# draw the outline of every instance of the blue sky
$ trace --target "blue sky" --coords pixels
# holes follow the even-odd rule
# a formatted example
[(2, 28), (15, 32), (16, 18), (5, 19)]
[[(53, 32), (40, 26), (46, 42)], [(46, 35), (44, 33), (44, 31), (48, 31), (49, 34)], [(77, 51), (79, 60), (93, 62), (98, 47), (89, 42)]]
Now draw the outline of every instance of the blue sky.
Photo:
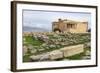
[(78, 20), (81, 21), (88, 21), (88, 28), (90, 28), (91, 22), (91, 14), (89, 13), (85, 13), (79, 12), (75, 13), (77, 12), (61, 12), (47, 11), (41, 11), (37, 10), (39, 11), (32, 10), (34, 11), (30, 10), (23, 10), (23, 26), (27, 26), (41, 28), (49, 30), (52, 30), (52, 22), (54, 21), (58, 21), (59, 18), (64, 19)]

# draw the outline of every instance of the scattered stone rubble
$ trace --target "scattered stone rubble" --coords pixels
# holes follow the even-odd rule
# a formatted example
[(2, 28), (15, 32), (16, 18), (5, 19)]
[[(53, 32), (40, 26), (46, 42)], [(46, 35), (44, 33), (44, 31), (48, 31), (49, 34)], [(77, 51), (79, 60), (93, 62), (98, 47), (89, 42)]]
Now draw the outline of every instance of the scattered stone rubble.
[(28, 50), (27, 46), (24, 45), (23, 48), (23, 55), (27, 55), (26, 54)]
[(55, 50), (51, 52), (50, 51), (49, 56), (50, 60), (55, 60), (56, 59), (63, 58), (63, 52), (59, 50)]
[(78, 54), (84, 52), (84, 48), (82, 44), (78, 45), (72, 46), (62, 48), (58, 50), (55, 50), (44, 54), (38, 55), (34, 55), (29, 57), (34, 61), (35, 60), (39, 61), (48, 60), (54, 60), (66, 57), (72, 56), (76, 54)]
[[(43, 41), (44, 43), (42, 45), (38, 46), (34, 46), (27, 44), (29, 46), (24, 45), (23, 47), (23, 51), (24, 53), (22, 54), (26, 55), (28, 50), (30, 50), (31, 54), (34, 54), (32, 55), (30, 57), (30, 59), (34, 61), (40, 61), (49, 60), (53, 60), (66, 57), (73, 56), (73, 55), (82, 53), (84, 50), (84, 48), (90, 47), (91, 46), (90, 39), (90, 35), (89, 33), (83, 34), (76, 34), (72, 33), (74, 34), (69, 33), (65, 34), (62, 33), (58, 34), (51, 32), (53, 33), (49, 32), (51, 33), (47, 32), (49, 33), (26, 33), (22, 35), (25, 36), (31, 36), (37, 40)], [(47, 52), (40, 54), (39, 55), (38, 52), (42, 52), (46, 50), (50, 50), (53, 49), (55, 50), (50, 51), (52, 52)], [(89, 59), (90, 54), (90, 50), (89, 52), (86, 52), (86, 56), (84, 56), (85, 59), (87, 55)], [(26, 39), (23, 39), (24, 43), (28, 43), (24, 40)], [(89, 42), (90, 43), (85, 43), (85, 42)], [(76, 44), (78, 44), (80, 45), (75, 45)], [(34, 55), (36, 54), (37, 52), (37, 55)], [(71, 46), (70, 46), (68, 45), (72, 45)], [(72, 46), (73, 45), (74, 45), (76, 46)], [(68, 46), (70, 47), (65, 47)], [(56, 49), (53, 48), (58, 48)], [(83, 43), (81, 44), (79, 43)], [(63, 47), (65, 48), (62, 48)]]

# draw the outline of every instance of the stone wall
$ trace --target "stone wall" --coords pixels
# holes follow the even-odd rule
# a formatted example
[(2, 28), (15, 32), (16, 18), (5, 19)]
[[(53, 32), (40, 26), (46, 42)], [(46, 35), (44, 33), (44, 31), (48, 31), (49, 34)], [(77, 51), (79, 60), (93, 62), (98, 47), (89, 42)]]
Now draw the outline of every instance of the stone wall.
[(78, 45), (72, 46), (62, 48), (59, 50), (63, 52), (65, 58), (66, 57), (73, 56), (73, 55), (81, 53), (84, 51), (84, 48), (82, 44)]

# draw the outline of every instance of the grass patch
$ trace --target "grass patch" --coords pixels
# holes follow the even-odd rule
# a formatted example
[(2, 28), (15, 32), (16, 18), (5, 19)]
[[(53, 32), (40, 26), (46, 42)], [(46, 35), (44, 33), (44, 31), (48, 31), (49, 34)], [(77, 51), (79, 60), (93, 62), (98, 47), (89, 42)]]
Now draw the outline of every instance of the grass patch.
[(23, 62), (30, 62), (30, 58), (28, 57), (31, 55), (26, 55), (24, 56), (23, 57)]
[(24, 37), (25, 41), (26, 42), (28, 43), (26, 44), (36, 45), (34, 46), (39, 46), (44, 42), (39, 40), (38, 40), (31, 36), (26, 36)]

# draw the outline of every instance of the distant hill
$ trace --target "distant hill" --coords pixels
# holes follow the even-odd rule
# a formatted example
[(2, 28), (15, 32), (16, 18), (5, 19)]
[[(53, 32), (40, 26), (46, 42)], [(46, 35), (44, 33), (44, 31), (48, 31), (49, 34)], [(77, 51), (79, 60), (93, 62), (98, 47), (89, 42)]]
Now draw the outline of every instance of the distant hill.
[(50, 30), (42, 28), (35, 27), (23, 26), (23, 32), (46, 32), (50, 31)]

